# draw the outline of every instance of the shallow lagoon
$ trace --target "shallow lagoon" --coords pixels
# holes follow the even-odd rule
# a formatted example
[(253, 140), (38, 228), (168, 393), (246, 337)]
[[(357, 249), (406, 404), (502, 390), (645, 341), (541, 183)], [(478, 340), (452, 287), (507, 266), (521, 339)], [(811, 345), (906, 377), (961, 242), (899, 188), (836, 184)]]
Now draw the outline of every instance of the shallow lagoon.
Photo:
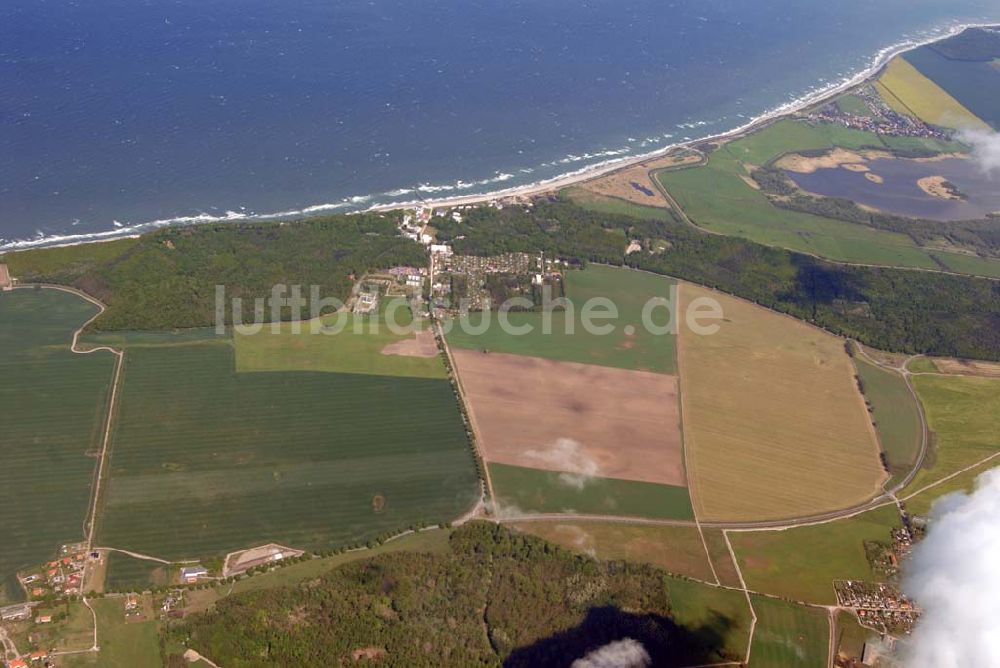
[[(959, 158), (932, 161), (888, 158), (879, 158), (866, 163), (871, 173), (883, 178), (883, 183), (875, 183), (863, 174), (842, 168), (823, 168), (809, 174), (785, 172), (802, 189), (825, 196), (844, 198), (888, 213), (944, 221), (982, 218), (991, 213), (1000, 211), (1000, 172), (986, 173), (975, 161)], [(923, 191), (917, 184), (918, 180), (931, 176), (942, 176), (956, 186), (968, 199), (956, 201), (935, 197)]]

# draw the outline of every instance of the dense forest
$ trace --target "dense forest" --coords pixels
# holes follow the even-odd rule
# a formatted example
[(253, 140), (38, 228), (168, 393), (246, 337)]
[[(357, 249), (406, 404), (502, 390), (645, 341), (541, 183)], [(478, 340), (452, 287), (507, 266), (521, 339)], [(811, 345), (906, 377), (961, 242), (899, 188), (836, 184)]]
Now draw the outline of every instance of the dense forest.
[(378, 665), (411, 667), (445, 665), (517, 666), (565, 665), (607, 643), (628, 638), (641, 642), (655, 666), (697, 665), (735, 659), (721, 651), (721, 634), (731, 621), (719, 616), (710, 627), (690, 629), (673, 623), (665, 573), (652, 567), (615, 562), (600, 562), (493, 524), (477, 522), (456, 529), (451, 538), (451, 552), (444, 554), (393, 553), (345, 565), (303, 585), (248, 592), (221, 599), (211, 611), (191, 617), (166, 632), (226, 668), (349, 665), (363, 658), (378, 659)]
[[(243, 321), (253, 319), (253, 298), (267, 297), (275, 284), (300, 285), (308, 302), (310, 286), (318, 286), (320, 298), (346, 299), (352, 286), (351, 275), (360, 275), (371, 269), (399, 265), (425, 265), (424, 248), (397, 235), (395, 216), (371, 214), (330, 216), (293, 223), (221, 224), (168, 228), (131, 240), (11, 253), (0, 258), (22, 282), (48, 282), (74, 286), (103, 301), (109, 308), (93, 325), (102, 330), (183, 328), (213, 325), (215, 321), (215, 286), (225, 285), (227, 298), (243, 297)], [(264, 321), (270, 321), (270, 310), (265, 308)], [(227, 323), (231, 318), (231, 309), (226, 309)]]
[[(1000, 281), (901, 269), (846, 266), (739, 238), (706, 234), (676, 220), (665, 210), (661, 220), (590, 211), (566, 200), (551, 198), (528, 207), (482, 208), (469, 211), (462, 222), (435, 218), (440, 238), (451, 241), (457, 253), (480, 255), (542, 251), (581, 264), (591, 261), (629, 266), (672, 276), (729, 292), (885, 350), (984, 359), (1000, 359)], [(396, 235), (393, 217), (373, 214), (354, 216), (339, 215), (288, 224), (216, 225), (167, 229), (129, 241), (12, 253), (3, 258), (20, 279), (72, 284), (105, 301), (110, 309), (95, 324), (100, 329), (165, 329), (213, 324), (215, 285), (226, 285), (228, 297), (263, 297), (275, 283), (319, 285), (323, 296), (346, 297), (351, 277), (372, 268), (426, 262), (423, 248)], [(628, 239), (641, 240), (645, 250), (625, 256)]]
[(752, 177), (766, 194), (772, 195), (771, 203), (777, 207), (844, 221), (908, 235), (920, 246), (950, 246), (971, 251), (983, 256), (1000, 257), (1000, 217), (988, 217), (983, 219), (960, 221), (939, 221), (904, 217), (865, 209), (849, 199), (819, 196), (804, 193), (794, 186), (781, 170), (771, 167), (762, 167), (754, 170)]
[[(671, 218), (666, 210), (662, 221), (591, 212), (564, 200), (539, 201), (532, 209), (476, 210), (461, 222), (445, 226), (459, 252), (484, 255), (513, 250), (541, 250), (576, 259), (621, 264), (671, 276), (719, 289), (814, 323), (836, 333), (884, 350), (986, 359), (1000, 359), (1000, 282), (954, 275), (898, 269), (838, 265), (795, 252), (759, 244), (740, 238), (706, 234)], [(645, 250), (624, 257), (627, 239), (642, 239)]]

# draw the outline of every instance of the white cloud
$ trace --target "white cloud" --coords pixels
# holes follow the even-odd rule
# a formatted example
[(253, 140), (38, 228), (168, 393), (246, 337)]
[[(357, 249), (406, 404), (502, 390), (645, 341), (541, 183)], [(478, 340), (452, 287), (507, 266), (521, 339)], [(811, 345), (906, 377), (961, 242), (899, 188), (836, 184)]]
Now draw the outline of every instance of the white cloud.
[(964, 143), (972, 146), (972, 157), (979, 165), (982, 170), (992, 176), (1000, 172), (1000, 133), (989, 131), (968, 129), (959, 132), (958, 137)]
[(916, 546), (906, 569), (903, 588), (922, 608), (924, 612), (910, 640), (902, 651), (907, 668), (966, 668), (972, 666), (1000, 666), (1000, 467), (981, 474), (972, 495), (960, 493), (944, 496), (932, 509), (932, 521), (925, 539)]
[(559, 438), (551, 448), (544, 450), (528, 450), (523, 453), (525, 457), (536, 461), (548, 468), (560, 471), (559, 480), (564, 485), (581, 490), (595, 477), (600, 476), (600, 468), (596, 461), (587, 454), (579, 443), (571, 439), (565, 438)]
[(628, 637), (621, 640), (612, 642), (593, 651), (582, 658), (576, 660), (571, 664), (571, 668), (644, 668), (651, 665), (651, 658), (641, 643)]

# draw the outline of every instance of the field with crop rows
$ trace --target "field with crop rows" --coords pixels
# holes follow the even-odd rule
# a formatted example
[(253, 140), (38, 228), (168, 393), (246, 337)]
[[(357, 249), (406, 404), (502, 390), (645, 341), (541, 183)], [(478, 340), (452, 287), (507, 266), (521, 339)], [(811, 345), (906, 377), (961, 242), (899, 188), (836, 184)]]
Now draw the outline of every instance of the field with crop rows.
[(452, 519), (471, 507), (478, 492), (474, 463), (452, 388), (447, 380), (320, 372), (237, 373), (230, 342), (210, 339), (202, 343), (128, 348), (123, 389), (110, 466), (111, 472), (99, 525), (99, 541), (105, 545), (170, 559), (193, 558), (268, 542), (318, 549), (362, 541), (421, 522), (435, 523)]
[(80, 356), (69, 351), (74, 330), (98, 312), (95, 306), (76, 296), (57, 290), (20, 290), (0, 294), (0, 453), (4, 459), (0, 471), (0, 601), (24, 596), (15, 579), (17, 569), (52, 558), (60, 544), (82, 540), (91, 492), (91, 486), (106, 410), (106, 402), (114, 367), (114, 356), (104, 351)]
[(732, 297), (690, 284), (681, 285), (682, 305), (701, 297), (717, 300), (725, 315), (716, 334), (699, 335), (682, 328), (680, 351), (682, 410), (687, 475), (698, 518), (719, 521), (775, 519), (815, 514), (852, 506), (876, 495), (884, 478), (876, 436), (854, 378), (854, 369), (841, 339), (799, 321)]

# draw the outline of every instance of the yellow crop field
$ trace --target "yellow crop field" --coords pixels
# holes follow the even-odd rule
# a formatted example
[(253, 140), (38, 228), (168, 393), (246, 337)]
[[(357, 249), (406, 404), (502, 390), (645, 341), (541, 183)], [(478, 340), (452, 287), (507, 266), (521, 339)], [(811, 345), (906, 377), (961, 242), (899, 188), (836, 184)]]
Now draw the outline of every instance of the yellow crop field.
[(951, 128), (974, 128), (988, 130), (989, 126), (973, 114), (944, 90), (920, 72), (902, 57), (897, 57), (891, 61), (878, 81), (878, 87), (886, 102), (897, 112), (916, 117), (928, 123)]
[(686, 466), (696, 515), (704, 521), (741, 521), (787, 518), (810, 515), (852, 506), (877, 494), (885, 475), (879, 460), (877, 438), (854, 378), (854, 370), (841, 339), (794, 319), (705, 288), (684, 284), (680, 290), (682, 315), (696, 298), (714, 298), (724, 310), (716, 334), (695, 335), (681, 319), (679, 358)]

